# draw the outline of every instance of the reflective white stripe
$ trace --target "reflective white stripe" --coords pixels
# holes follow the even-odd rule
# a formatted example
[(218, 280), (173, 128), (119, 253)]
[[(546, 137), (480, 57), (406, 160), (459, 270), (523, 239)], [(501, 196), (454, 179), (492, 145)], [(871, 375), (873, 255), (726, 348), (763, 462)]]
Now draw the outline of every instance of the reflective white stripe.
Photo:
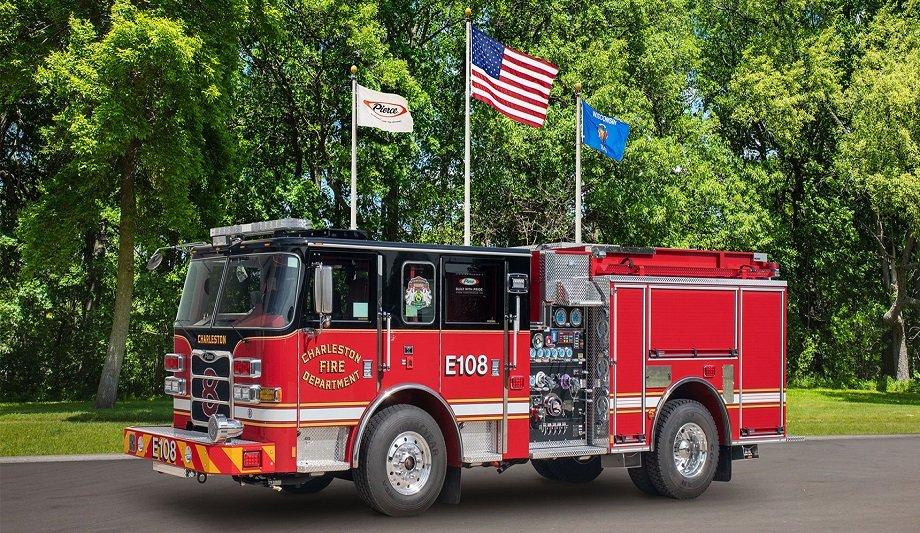
[[(293, 423), (297, 421), (297, 409), (264, 409), (256, 406), (236, 405), (234, 409), (234, 417), (239, 419), (266, 422), (286, 422)], [(355, 407), (351, 408), (334, 408), (300, 409), (300, 422), (330, 421), (339, 420), (358, 420), (364, 412), (365, 407)]]
[(771, 393), (747, 393), (743, 392), (743, 403), (777, 403), (781, 401), (785, 402), (785, 394), (780, 394), (779, 392)]
[[(234, 408), (234, 418), (263, 422), (287, 422), (292, 423), (296, 422), (297, 409), (271, 409), (261, 408), (255, 405), (251, 406), (236, 404)], [(339, 408), (306, 408), (300, 410), (300, 422), (334, 421), (341, 420), (359, 420), (365, 411), (366, 407), (343, 407)], [(455, 416), (501, 415), (503, 411), (503, 405), (500, 401), (491, 403), (461, 404), (451, 406)], [(508, 402), (508, 415), (525, 414), (529, 413), (529, 402)], [(174, 400), (174, 405), (180, 405), (176, 402), (183, 402), (187, 408), (190, 402), (186, 400)]]
[[(615, 401), (615, 408), (640, 408), (642, 405), (642, 397), (628, 397), (626, 398), (617, 398)], [(657, 407), (661, 397), (656, 396), (646, 396), (645, 406), (649, 408)]]
[(509, 414), (530, 414), (530, 406), (529, 402), (509, 402), (508, 410)]
[(191, 407), (191, 402), (189, 399), (179, 398), (173, 398), (173, 409), (175, 410), (190, 411)]
[(451, 407), (455, 415), (460, 416), (483, 415), (499, 415), (503, 413), (502, 403), (490, 403), (488, 404), (468, 404), (452, 405)]
[(296, 422), (296, 409), (261, 409), (254, 406), (252, 407), (241, 405), (234, 405), (234, 418), (265, 422)]
[[(499, 402), (495, 403), (485, 403), (463, 404), (451, 405), (452, 410), (456, 416), (498, 415), (503, 414), (503, 404)], [(508, 414), (512, 415), (529, 413), (529, 402), (509, 402), (508, 407)]]
[(301, 421), (315, 421), (338, 420), (356, 420), (360, 418), (366, 409), (365, 407), (348, 407), (346, 408), (332, 408), (300, 409)]

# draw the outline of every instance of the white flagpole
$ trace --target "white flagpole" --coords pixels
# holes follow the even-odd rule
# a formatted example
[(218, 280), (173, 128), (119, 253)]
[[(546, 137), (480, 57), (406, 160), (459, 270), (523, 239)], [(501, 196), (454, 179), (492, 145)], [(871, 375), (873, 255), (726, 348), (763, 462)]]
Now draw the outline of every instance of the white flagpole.
[(470, 93), (471, 65), (471, 10), (468, 6), (465, 11), (466, 19), (466, 54), (465, 77), (465, 134), (464, 157), (464, 245), (468, 247), (471, 243), (470, 232), (470, 153), (471, 149), (470, 114)]
[(579, 82), (575, 84), (576, 108), (575, 163), (575, 244), (581, 244), (582, 240), (582, 227), (581, 168), (582, 121), (583, 119), (582, 115), (581, 94), (582, 84)]
[(351, 107), (352, 113), (351, 136), (351, 186), (350, 209), (350, 229), (353, 230), (357, 229), (357, 215), (356, 211), (357, 205), (357, 165), (356, 163), (357, 149), (356, 137), (357, 129), (356, 125), (357, 99), (356, 93), (357, 87), (356, 77), (357, 67), (352, 64), (350, 72), (352, 95), (352, 100)]

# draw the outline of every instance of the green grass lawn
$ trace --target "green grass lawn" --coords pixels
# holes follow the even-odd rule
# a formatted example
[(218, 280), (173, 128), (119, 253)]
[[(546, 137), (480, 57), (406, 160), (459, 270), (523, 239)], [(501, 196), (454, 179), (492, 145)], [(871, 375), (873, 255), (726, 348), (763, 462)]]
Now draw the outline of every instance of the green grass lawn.
[(788, 434), (793, 435), (806, 435), (887, 434), (920, 433), (920, 394), (912, 393), (894, 393), (865, 390), (801, 389), (789, 389), (787, 397)]
[[(89, 402), (0, 404), (0, 456), (62, 454), (116, 453), (121, 451), (123, 426), (140, 424), (153, 425), (169, 423), (171, 414), (171, 400), (121, 401), (114, 410), (94, 410)], [(904, 393), (887, 393), (860, 390), (792, 389), (788, 392), (789, 435), (885, 434), (904, 433), (920, 433), (920, 394)]]
[(122, 401), (112, 410), (93, 410), (91, 402), (20, 403), (0, 403), (0, 456), (110, 453), (122, 451), (122, 429), (129, 425), (153, 425), (170, 424), (173, 401), (164, 399), (153, 401)]

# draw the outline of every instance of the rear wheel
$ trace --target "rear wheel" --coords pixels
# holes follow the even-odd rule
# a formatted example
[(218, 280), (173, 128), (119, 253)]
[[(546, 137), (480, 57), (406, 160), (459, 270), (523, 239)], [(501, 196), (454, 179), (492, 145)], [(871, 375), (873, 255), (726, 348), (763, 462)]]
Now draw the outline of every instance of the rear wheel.
[(557, 479), (571, 483), (583, 483), (591, 481), (598, 477), (603, 470), (600, 455), (582, 460), (574, 458), (563, 458), (552, 461), (549, 466)]
[(281, 489), (282, 493), (289, 494), (310, 494), (319, 492), (328, 486), (334, 478), (334, 474), (326, 474), (321, 476), (312, 477), (301, 483), (290, 485), (282, 485)]
[(667, 402), (663, 408), (655, 432), (655, 450), (645, 455), (649, 459), (643, 466), (653, 486), (659, 494), (677, 499), (688, 499), (697, 497), (707, 489), (714, 477), (718, 462), (719, 450), (716, 426), (710, 413), (702, 404), (691, 400), (677, 400)]
[(559, 480), (558, 476), (554, 473), (551, 467), (551, 460), (542, 460), (536, 459), (531, 461), (531, 464), (538, 474), (547, 479), (555, 481)]
[(359, 467), (354, 473), (354, 481), (360, 495), (367, 505), (380, 513), (392, 516), (407, 516), (422, 513), (436, 501), (443, 485), (446, 473), (446, 446), (438, 425), (428, 413), (414, 406), (397, 405), (385, 409), (373, 416), (369, 422), (362, 441), (359, 456)]

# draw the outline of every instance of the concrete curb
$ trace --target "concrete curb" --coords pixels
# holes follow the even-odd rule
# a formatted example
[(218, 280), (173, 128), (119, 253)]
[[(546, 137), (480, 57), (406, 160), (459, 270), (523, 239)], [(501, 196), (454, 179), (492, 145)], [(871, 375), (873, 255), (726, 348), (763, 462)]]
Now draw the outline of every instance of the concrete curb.
[(0, 464), (40, 463), (67, 462), (101, 461), (124, 460), (137, 459), (135, 457), (124, 454), (86, 454), (84, 455), (50, 455), (28, 456), (22, 456), (0, 457)]
[(884, 439), (913, 438), (920, 438), (920, 433), (910, 433), (906, 434), (864, 435), (839, 435), (817, 436), (798, 436), (798, 442), (846, 440), (861, 440)]
[[(0, 457), (0, 464), (15, 464), (95, 461), (130, 460), (138, 458), (124, 454), (87, 454), (85, 455), (48, 455)], [(906, 434), (866, 435), (799, 436), (790, 436), (788, 443), (775, 443), (778, 444), (794, 444), (803, 442), (820, 441), (849, 440), (896, 439), (920, 438), (920, 433)]]

